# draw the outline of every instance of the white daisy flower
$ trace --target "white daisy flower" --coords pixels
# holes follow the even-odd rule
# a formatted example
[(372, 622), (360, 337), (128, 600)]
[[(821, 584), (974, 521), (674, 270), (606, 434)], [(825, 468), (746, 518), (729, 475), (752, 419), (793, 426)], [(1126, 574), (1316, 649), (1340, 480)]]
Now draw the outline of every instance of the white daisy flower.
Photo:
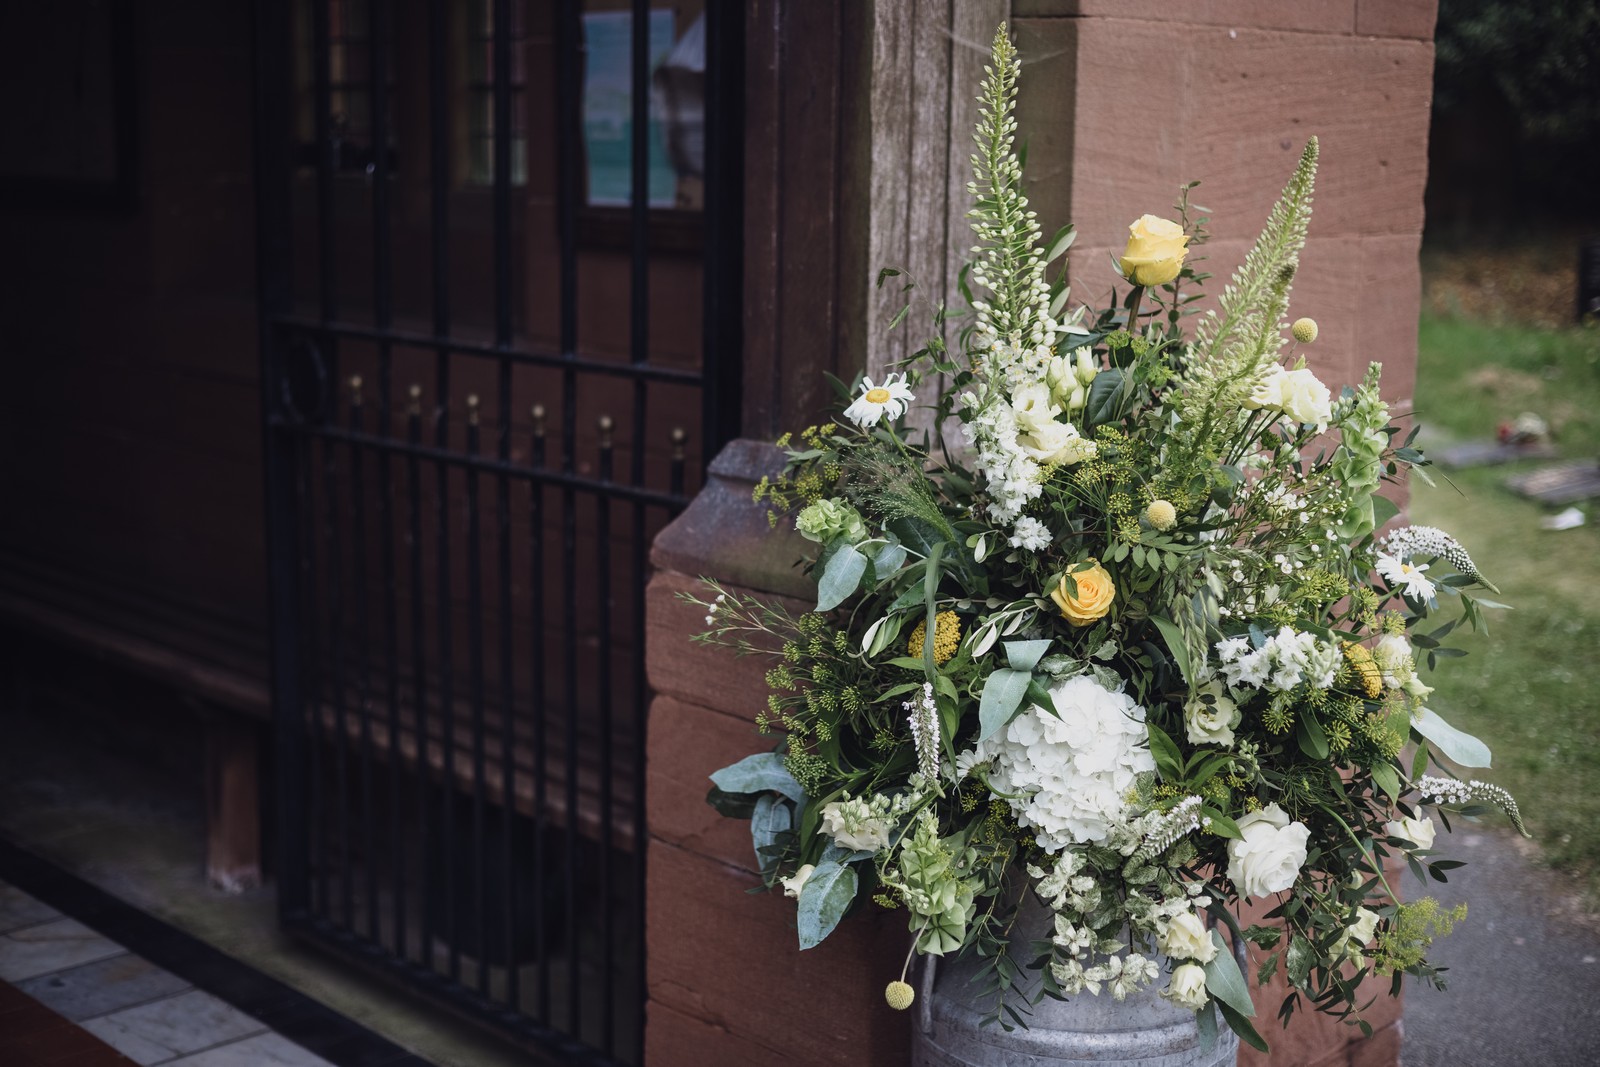
[(891, 375), (886, 378), (881, 386), (875, 386), (871, 378), (864, 378), (862, 384), (863, 391), (844, 412), (844, 416), (863, 428), (875, 425), (887, 414), (891, 421), (901, 417), (915, 397), (905, 383), (905, 375)]
[(1430, 601), (1435, 595), (1436, 587), (1424, 574), (1428, 569), (1428, 565), (1410, 563), (1397, 556), (1380, 553), (1376, 561), (1376, 569), (1392, 589), (1398, 590), (1407, 598), (1415, 602)]

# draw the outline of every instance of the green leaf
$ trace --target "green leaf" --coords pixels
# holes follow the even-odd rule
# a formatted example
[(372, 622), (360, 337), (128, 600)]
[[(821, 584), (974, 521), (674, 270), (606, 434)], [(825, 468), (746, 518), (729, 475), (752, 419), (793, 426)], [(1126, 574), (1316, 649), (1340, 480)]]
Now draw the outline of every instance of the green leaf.
[(818, 587), (817, 611), (830, 611), (856, 592), (867, 566), (867, 559), (854, 545), (846, 545), (839, 549), (828, 561)]
[(1119, 420), (1124, 414), (1131, 391), (1132, 381), (1122, 368), (1110, 368), (1101, 371), (1095, 378), (1090, 388), (1084, 411), (1084, 424), (1088, 428)]
[(1372, 500), (1374, 519), (1373, 529), (1379, 529), (1399, 513), (1399, 506), (1387, 498), (1378, 494), (1373, 494)]
[(1001, 668), (992, 672), (986, 680), (980, 700), (980, 727), (978, 741), (985, 740), (1012, 718), (1022, 701), (1032, 679), (1031, 672)]
[(800, 950), (812, 948), (823, 941), (834, 929), (855, 897), (857, 886), (857, 877), (853, 868), (833, 862), (825, 862), (818, 865), (802, 888), (797, 907), (797, 924)]
[(1328, 741), (1321, 725), (1311, 715), (1302, 713), (1296, 717), (1296, 733), (1299, 746), (1302, 752), (1315, 759), (1324, 760), (1329, 756)]
[(1203, 805), (1200, 810), (1202, 819), (1207, 817), (1211, 818), (1210, 829), (1217, 836), (1233, 839), (1242, 839), (1242, 834), (1237, 824), (1234, 820), (1212, 807)]
[(1288, 949), (1286, 959), (1286, 973), (1291, 983), (1298, 987), (1302, 987), (1317, 959), (1317, 955), (1312, 945), (1304, 936), (1296, 934), (1293, 938)]
[(713, 773), (709, 778), (716, 787), (726, 793), (749, 794), (777, 792), (800, 804), (804, 804), (806, 793), (784, 766), (782, 758), (775, 753), (757, 753)]
[(1211, 940), (1217, 950), (1212, 960), (1204, 965), (1206, 976), (1206, 988), (1218, 1002), (1232, 1008), (1243, 1016), (1252, 1017), (1255, 1011), (1248, 989), (1235, 958), (1219, 932), (1214, 929), (1210, 931)]
[(891, 542), (876, 546), (873, 551), (872, 560), (875, 573), (879, 581), (895, 573), (904, 564), (907, 554), (906, 549), (899, 544)]
[(1269, 1046), (1245, 1017), (1224, 1003), (1218, 1002), (1218, 1007), (1230, 1028), (1244, 1042), (1264, 1054), (1269, 1051)]
[(1436, 713), (1427, 708), (1417, 708), (1412, 720), (1412, 727), (1423, 737), (1434, 744), (1441, 753), (1459, 765), (1471, 768), (1489, 768), (1491, 764), (1491, 751), (1481, 740), (1450, 725)]
[(1196, 1021), (1200, 1039), (1200, 1051), (1204, 1054), (1214, 1050), (1218, 1035), (1218, 1025), (1216, 1008), (1213, 1002), (1208, 1000), (1205, 1005), (1198, 1011)]
[(1047, 638), (1042, 640), (1012, 641), (1004, 642), (1010, 667), (1013, 671), (1032, 672), (1051, 644)]
[(1371, 776), (1382, 791), (1393, 800), (1399, 800), (1400, 788), (1398, 775), (1394, 766), (1386, 761), (1374, 764), (1370, 769)]
[(1161, 616), (1151, 616), (1151, 620), (1161, 633), (1184, 680), (1192, 689), (1193, 685), (1192, 672), (1187, 644), (1181, 631), (1175, 623)]
[(1149, 738), (1149, 748), (1163, 779), (1169, 781), (1180, 780), (1182, 763), (1179, 749), (1170, 737), (1155, 724), (1147, 721), (1146, 725)]

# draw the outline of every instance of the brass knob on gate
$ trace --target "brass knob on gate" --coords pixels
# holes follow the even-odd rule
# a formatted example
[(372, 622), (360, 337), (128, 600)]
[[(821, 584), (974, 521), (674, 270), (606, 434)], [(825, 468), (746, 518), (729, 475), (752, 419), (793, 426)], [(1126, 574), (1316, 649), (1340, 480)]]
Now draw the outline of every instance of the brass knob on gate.
[(685, 457), (685, 443), (687, 439), (687, 432), (681, 427), (674, 427), (671, 432), (672, 451), (671, 456), (674, 461), (682, 461)]
[(362, 389), (363, 380), (361, 376), (357, 375), (351, 375), (348, 382), (351, 393), (351, 403), (356, 406), (361, 406), (363, 402)]
[(534, 403), (530, 410), (535, 435), (542, 437), (546, 431), (545, 423), (546, 415), (546, 407), (541, 403)]
[(476, 393), (467, 395), (465, 402), (467, 410), (467, 416), (468, 424), (474, 426), (478, 426), (479, 412), (479, 398)]
[(600, 438), (600, 446), (604, 449), (612, 448), (612, 437), (614, 422), (610, 415), (600, 415), (597, 421)]
[(408, 391), (409, 402), (408, 407), (408, 415), (420, 416), (421, 412), (421, 405), (422, 387), (418, 384), (414, 383), (409, 386)]

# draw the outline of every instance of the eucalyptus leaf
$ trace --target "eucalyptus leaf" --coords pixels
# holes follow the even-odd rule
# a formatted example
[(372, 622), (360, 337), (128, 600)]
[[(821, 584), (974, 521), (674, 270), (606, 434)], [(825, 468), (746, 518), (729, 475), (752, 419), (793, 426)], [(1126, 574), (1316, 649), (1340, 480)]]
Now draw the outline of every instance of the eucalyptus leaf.
[(874, 570), (879, 581), (893, 574), (902, 567), (907, 557), (907, 551), (901, 544), (891, 542), (876, 546), (873, 551), (872, 559)]
[(980, 702), (980, 727), (978, 741), (985, 740), (1009, 721), (1021, 703), (1032, 679), (1032, 672), (1004, 669), (994, 670), (986, 679)]
[(1051, 643), (1047, 638), (1042, 640), (1006, 641), (1005, 645), (1008, 661), (1012, 670), (1020, 672), (1029, 672), (1033, 671)]
[(845, 545), (831, 556), (826, 565), (818, 587), (817, 611), (827, 611), (836, 607), (856, 591), (866, 570), (868, 559), (854, 545)]
[(755, 851), (758, 867), (765, 876), (775, 862), (775, 858), (763, 855), (763, 849), (769, 849), (776, 844), (778, 836), (793, 829), (793, 806), (787, 801), (769, 793), (758, 798), (751, 819), (752, 844)]
[(1255, 1011), (1244, 978), (1232, 953), (1219, 932), (1214, 929), (1209, 932), (1216, 951), (1212, 960), (1204, 965), (1207, 991), (1219, 1001), (1227, 1005), (1245, 1017), (1254, 1017)]
[(1430, 709), (1423, 707), (1416, 711), (1412, 720), (1412, 726), (1418, 733), (1429, 741), (1445, 756), (1461, 766), (1472, 768), (1489, 768), (1491, 764), (1491, 751), (1481, 740), (1452, 726)]
[(802, 888), (797, 906), (797, 923), (799, 946), (801, 950), (809, 949), (820, 943), (833, 931), (855, 897), (857, 886), (857, 877), (853, 868), (829, 861), (818, 864)]
[(713, 773), (710, 778), (714, 785), (724, 793), (749, 794), (777, 792), (800, 804), (804, 803), (806, 795), (803, 789), (787, 770), (781, 757), (771, 752), (754, 754)]

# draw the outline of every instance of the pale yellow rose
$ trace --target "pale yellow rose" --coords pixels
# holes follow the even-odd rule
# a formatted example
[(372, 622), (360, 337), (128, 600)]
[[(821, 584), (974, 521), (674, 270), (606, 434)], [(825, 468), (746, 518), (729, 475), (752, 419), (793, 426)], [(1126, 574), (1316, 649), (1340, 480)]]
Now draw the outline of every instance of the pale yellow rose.
[(1209, 998), (1206, 989), (1206, 975), (1202, 966), (1192, 963), (1184, 963), (1173, 970), (1168, 988), (1161, 991), (1161, 995), (1181, 1007), (1193, 1011), (1197, 1011), (1204, 1007)]
[(1104, 617), (1110, 610), (1116, 591), (1111, 575), (1096, 561), (1091, 561), (1085, 568), (1071, 572), (1071, 578), (1076, 584), (1076, 594), (1072, 593), (1067, 577), (1064, 576), (1050, 595), (1066, 619), (1075, 626), (1086, 626)]
[(1129, 226), (1130, 238), (1119, 263), (1124, 275), (1133, 284), (1149, 287), (1171, 282), (1180, 273), (1187, 251), (1188, 236), (1178, 224), (1146, 213)]

